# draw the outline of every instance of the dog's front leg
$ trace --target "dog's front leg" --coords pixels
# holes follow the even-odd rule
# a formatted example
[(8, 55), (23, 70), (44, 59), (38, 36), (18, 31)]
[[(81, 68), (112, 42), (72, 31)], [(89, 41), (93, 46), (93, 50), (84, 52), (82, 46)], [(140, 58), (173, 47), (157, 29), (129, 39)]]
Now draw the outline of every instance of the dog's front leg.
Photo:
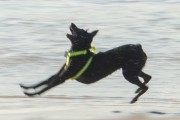
[(48, 82), (47, 86), (40, 90), (40, 91), (32, 93), (24, 92), (25, 95), (30, 96), (39, 95), (52, 88), (56, 86), (65, 82), (65, 79), (53, 79), (55, 80), (49, 79), (51, 80), (47, 81)]
[(35, 89), (41, 86), (49, 84), (48, 83), (48, 81), (50, 81), (54, 80), (58, 78), (58, 75), (60, 75), (64, 69), (65, 65), (65, 63), (61, 68), (59, 72), (56, 74), (52, 76), (48, 79), (37, 84), (27, 86), (27, 85), (20, 84), (20, 87), (24, 89)]
[(65, 81), (73, 76), (72, 72), (73, 73), (71, 70), (72, 70), (70, 67), (70, 70), (67, 70), (67, 69), (63, 71), (60, 72), (60, 74), (55, 74), (57, 75), (53, 76), (47, 80), (46, 86), (42, 89), (39, 91), (32, 93), (24, 92), (25, 95), (30, 96), (39, 95), (52, 88), (56, 86), (65, 82)]
[[(43, 85), (46, 85), (47, 84), (47, 80), (43, 81), (37, 84), (28, 86), (21, 84), (20, 83), (20, 87), (27, 90), (28, 89), (35, 89)], [(54, 75), (50, 78), (54, 78), (56, 76)]]

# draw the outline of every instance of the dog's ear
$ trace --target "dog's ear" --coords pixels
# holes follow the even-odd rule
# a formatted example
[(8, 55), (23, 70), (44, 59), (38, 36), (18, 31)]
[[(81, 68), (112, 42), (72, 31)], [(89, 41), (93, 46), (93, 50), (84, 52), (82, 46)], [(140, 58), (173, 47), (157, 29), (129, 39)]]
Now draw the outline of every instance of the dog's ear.
[(92, 38), (97, 34), (99, 30), (96, 30), (92, 32), (91, 33)]

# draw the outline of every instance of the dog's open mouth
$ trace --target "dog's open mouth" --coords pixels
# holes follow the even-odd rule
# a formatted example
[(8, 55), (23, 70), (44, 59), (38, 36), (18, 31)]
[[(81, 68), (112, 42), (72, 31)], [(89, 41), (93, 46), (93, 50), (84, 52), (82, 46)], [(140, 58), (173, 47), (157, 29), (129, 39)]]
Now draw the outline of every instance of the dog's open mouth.
[(72, 22), (70, 28), (71, 34), (67, 34), (67, 36), (69, 39), (73, 37), (77, 36), (76, 30), (78, 29), (77, 26), (73, 23)]

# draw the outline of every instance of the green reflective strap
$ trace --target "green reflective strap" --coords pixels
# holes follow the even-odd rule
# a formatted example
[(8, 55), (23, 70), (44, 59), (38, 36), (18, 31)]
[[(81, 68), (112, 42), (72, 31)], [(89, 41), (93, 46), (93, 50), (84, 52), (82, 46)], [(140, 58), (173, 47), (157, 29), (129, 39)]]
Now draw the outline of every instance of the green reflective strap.
[[(74, 57), (82, 55), (86, 55), (87, 54), (87, 50), (80, 50), (82, 51), (68, 52), (66, 62), (64, 69), (66, 69), (69, 64), (71, 56), (72, 57)], [(88, 61), (87, 61), (85, 65), (75, 76), (71, 78), (72, 80), (76, 79), (84, 73), (87, 68), (88, 68), (92, 61), (93, 57), (94, 56), (90, 57)], [(93, 53), (95, 53), (96, 49), (94, 46), (91, 46), (90, 51)]]
[(83, 50), (81, 51), (73, 52), (69, 52), (68, 55), (69, 57), (76, 56), (83, 55), (87, 54), (87, 50)]
[(64, 66), (64, 69), (66, 69), (69, 64), (70, 58), (71, 57), (67, 56), (65, 68)]
[(92, 55), (86, 63), (84, 67), (73, 77), (70, 79), (75, 80), (76, 79), (84, 73), (91, 63), (93, 59), (93, 57)]
[(69, 64), (70, 58), (71, 57), (82, 55), (83, 55), (87, 54), (87, 50), (81, 50), (83, 51), (72, 52), (68, 52), (66, 63), (65, 68), (64, 66), (65, 70)]
[[(65, 70), (69, 64), (71, 56), (72, 57), (83, 55), (86, 55), (87, 54), (87, 50), (82, 50), (80, 51), (72, 52), (68, 52), (67, 57), (66, 64), (64, 68)], [(90, 51), (91, 49), (91, 52), (95, 53), (96, 49), (94, 46), (91, 46)]]

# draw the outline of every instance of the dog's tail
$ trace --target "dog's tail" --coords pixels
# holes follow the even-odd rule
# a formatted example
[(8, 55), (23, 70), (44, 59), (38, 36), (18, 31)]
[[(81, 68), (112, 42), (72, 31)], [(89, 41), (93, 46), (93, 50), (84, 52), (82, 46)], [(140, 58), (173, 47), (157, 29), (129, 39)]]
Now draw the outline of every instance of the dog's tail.
[(142, 48), (142, 45), (141, 44), (137, 44), (135, 45), (138, 51), (140, 52), (144, 52)]
[(140, 44), (136, 44), (137, 48), (142, 49), (142, 45)]
[(136, 44), (137, 49), (139, 54), (142, 56), (143, 56), (144, 59), (147, 60), (147, 56), (143, 49), (141, 44)]

